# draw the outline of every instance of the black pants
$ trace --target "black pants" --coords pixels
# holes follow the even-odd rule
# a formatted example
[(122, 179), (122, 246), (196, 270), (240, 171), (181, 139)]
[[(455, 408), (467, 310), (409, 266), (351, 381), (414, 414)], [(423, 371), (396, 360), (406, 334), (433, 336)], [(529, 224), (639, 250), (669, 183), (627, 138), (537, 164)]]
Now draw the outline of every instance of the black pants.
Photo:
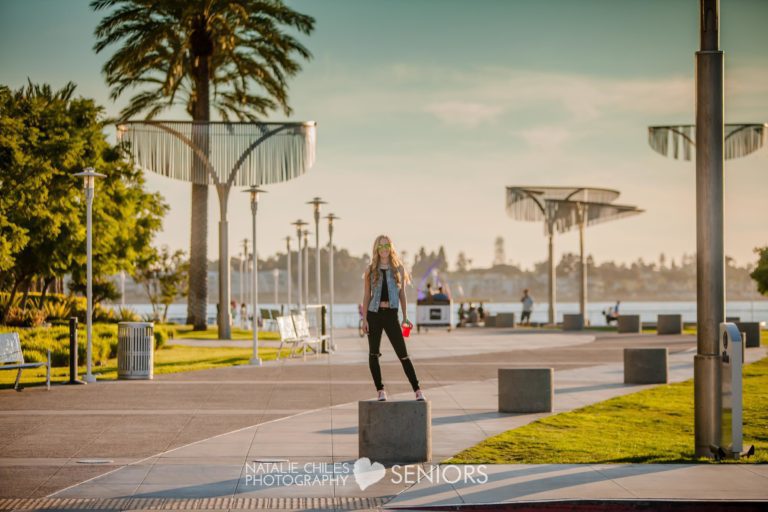
[(381, 390), (385, 387), (382, 382), (381, 370), (379, 362), (382, 331), (386, 333), (402, 365), (406, 375), (414, 391), (420, 388), (413, 364), (408, 355), (405, 342), (399, 322), (397, 309), (387, 308), (379, 308), (378, 312), (367, 311), (369, 354), (369, 367), (377, 390)]

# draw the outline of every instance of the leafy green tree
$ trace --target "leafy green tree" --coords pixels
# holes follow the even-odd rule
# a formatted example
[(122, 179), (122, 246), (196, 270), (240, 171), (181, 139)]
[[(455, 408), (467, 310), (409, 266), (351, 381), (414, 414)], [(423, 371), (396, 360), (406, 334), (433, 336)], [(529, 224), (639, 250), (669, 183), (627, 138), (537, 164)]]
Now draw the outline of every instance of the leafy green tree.
[[(90, 6), (95, 10), (108, 11), (95, 30), (97, 54), (112, 45), (120, 45), (103, 68), (113, 99), (120, 97), (127, 89), (139, 88), (121, 114), (123, 120), (144, 112), (149, 119), (174, 104), (183, 104), (194, 121), (208, 122), (212, 106), (223, 119), (256, 120), (279, 108), (290, 115), (287, 80), (301, 70), (298, 58), (309, 59), (312, 54), (286, 28), (301, 34), (310, 34), (314, 27), (314, 19), (291, 9), (279, 0), (93, 0)], [(205, 329), (207, 297), (207, 185), (193, 183), (190, 253), (190, 287), (187, 322)], [(203, 130), (197, 130), (194, 142), (204, 153), (208, 154), (208, 139)], [(198, 168), (202, 165), (196, 158), (192, 167)]]
[(764, 247), (754, 249), (759, 256), (759, 258), (755, 269), (750, 273), (750, 277), (756, 282), (757, 286), (758, 292), (764, 295), (768, 296), (768, 246)]
[[(149, 194), (144, 191), (142, 173), (122, 158), (121, 150), (108, 144), (104, 131), (103, 110), (90, 99), (73, 98), (75, 85), (70, 83), (57, 92), (49, 86), (30, 84), (16, 91), (0, 85), (0, 233), (4, 239), (0, 283), (10, 292), (7, 304), (11, 304), (19, 290), (27, 294), (33, 281), (40, 278), (44, 285), (39, 307), (43, 307), (46, 289), (55, 279), (71, 273), (75, 283), (83, 283), (85, 271), (85, 213), (82, 181), (72, 175), (91, 165), (108, 176), (97, 183), (98, 190), (94, 204), (94, 274), (95, 282), (122, 269), (131, 271), (134, 261), (149, 248), (151, 239), (161, 226), (161, 220), (167, 208), (159, 194)], [(8, 308), (3, 306), (0, 321), (5, 319)]]
[(154, 319), (166, 322), (169, 305), (177, 298), (187, 296), (187, 287), (189, 263), (185, 258), (184, 252), (180, 250), (171, 253), (166, 245), (159, 251), (155, 249), (138, 264), (133, 275), (135, 280), (144, 287), (152, 306)]

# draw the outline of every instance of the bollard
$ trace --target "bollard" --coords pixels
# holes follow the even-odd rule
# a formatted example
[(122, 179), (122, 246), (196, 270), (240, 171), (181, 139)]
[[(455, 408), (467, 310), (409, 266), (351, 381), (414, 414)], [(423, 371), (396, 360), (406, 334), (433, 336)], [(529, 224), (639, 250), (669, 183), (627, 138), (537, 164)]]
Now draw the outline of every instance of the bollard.
[(79, 380), (78, 377), (78, 359), (77, 336), (77, 331), (78, 321), (77, 317), (71, 317), (69, 324), (70, 343), (69, 348), (69, 357), (70, 367), (68, 384), (85, 384), (85, 381)]
[(326, 336), (326, 305), (321, 305), (321, 317), (320, 322), (322, 346), (322, 353), (329, 353), (328, 346), (328, 339)]

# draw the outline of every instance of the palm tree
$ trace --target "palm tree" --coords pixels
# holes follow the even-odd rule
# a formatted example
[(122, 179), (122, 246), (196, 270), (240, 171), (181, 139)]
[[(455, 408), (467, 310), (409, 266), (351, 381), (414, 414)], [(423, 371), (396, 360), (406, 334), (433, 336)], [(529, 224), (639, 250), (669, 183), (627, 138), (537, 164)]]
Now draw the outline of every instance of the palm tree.
[[(144, 111), (148, 120), (173, 105), (183, 104), (194, 122), (209, 122), (212, 106), (224, 121), (234, 117), (242, 121), (256, 121), (277, 108), (289, 115), (287, 79), (301, 71), (300, 59), (311, 59), (311, 53), (290, 32), (307, 35), (314, 29), (315, 18), (293, 11), (280, 0), (92, 0), (91, 9), (108, 11), (95, 30), (97, 42), (94, 48), (97, 53), (112, 45), (120, 45), (103, 68), (114, 101), (128, 89), (139, 89), (119, 115), (123, 121)], [(192, 183), (192, 200), (188, 311), (187, 322), (199, 329), (206, 329), (207, 285), (207, 211), (208, 188), (206, 184)], [(208, 155), (208, 126), (202, 123), (192, 139), (204, 154)], [(192, 165), (193, 176), (205, 176), (203, 163), (196, 157)]]

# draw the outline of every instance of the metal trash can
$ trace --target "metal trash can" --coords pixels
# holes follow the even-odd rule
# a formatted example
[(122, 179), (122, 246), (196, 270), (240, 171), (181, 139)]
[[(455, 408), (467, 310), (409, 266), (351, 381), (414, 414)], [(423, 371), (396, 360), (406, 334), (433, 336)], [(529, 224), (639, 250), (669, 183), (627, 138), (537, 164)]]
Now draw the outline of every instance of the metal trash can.
[(117, 349), (118, 369), (118, 379), (153, 379), (154, 353), (154, 324), (143, 322), (119, 322), (118, 327), (118, 345)]

